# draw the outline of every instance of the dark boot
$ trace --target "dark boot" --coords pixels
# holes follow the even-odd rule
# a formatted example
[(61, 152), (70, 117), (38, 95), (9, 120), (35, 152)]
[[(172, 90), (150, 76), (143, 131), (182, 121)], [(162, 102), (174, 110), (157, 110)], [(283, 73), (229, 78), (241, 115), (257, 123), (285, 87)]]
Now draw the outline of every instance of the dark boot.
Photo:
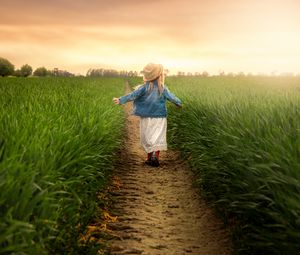
[(155, 152), (153, 152), (151, 158), (151, 165), (154, 167), (158, 167), (159, 165), (159, 161), (157, 157)]
[(147, 154), (149, 155), (148, 156), (146, 162), (145, 160), (145, 164), (151, 166), (152, 164), (151, 160), (152, 152)]

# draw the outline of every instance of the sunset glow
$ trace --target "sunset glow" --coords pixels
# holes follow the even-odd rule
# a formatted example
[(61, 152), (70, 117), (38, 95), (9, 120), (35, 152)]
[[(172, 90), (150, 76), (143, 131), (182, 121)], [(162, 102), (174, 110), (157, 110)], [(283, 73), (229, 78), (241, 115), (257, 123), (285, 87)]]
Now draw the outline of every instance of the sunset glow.
[(287, 72), (300, 73), (300, 2), (296, 0), (243, 0), (239, 1), (231, 0), (218, 0), (206, 1), (192, 0), (188, 1), (168, 0), (140, 1), (136, 0), (86, 1), (57, 0), (47, 1), (29, 0), (25, 2), (18, 0), (2, 0), (0, 8), (0, 56), (8, 59), (18, 68), (22, 65), (28, 63), (34, 67), (44, 66), (50, 69), (56, 67), (76, 73), (86, 74), (88, 68), (112, 68), (122, 70), (140, 70), (149, 61), (160, 62), (173, 73), (180, 71), (217, 73), (221, 70), (228, 72), (249, 72), (256, 73)]

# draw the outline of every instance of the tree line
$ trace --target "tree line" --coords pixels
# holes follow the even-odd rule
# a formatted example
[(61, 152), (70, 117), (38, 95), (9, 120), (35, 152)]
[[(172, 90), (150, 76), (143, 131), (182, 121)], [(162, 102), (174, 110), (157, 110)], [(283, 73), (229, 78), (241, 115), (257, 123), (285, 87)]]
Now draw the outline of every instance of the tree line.
[(48, 70), (48, 69), (44, 67), (40, 67), (36, 68), (33, 72), (33, 68), (30, 65), (26, 64), (22, 65), (20, 69), (15, 70), (15, 66), (8, 60), (0, 57), (0, 76), (4, 77), (5, 76), (27, 77), (31, 75), (43, 77), (44, 76), (54, 76), (71, 77), (76, 75), (64, 70), (60, 70), (57, 68), (52, 69), (54, 70)]
[(100, 68), (102, 69), (89, 69), (86, 75), (88, 77), (131, 77), (138, 76), (138, 72), (136, 71), (128, 71), (122, 70), (124, 71), (119, 71), (112, 69), (106, 69)]
[[(71, 77), (76, 75), (67, 71), (56, 68), (52, 70), (48, 70), (47, 68), (43, 67), (39, 67), (34, 70), (30, 65), (26, 64), (22, 65), (20, 68), (15, 70), (15, 66), (8, 60), (0, 57), (0, 76), (6, 76), (27, 77), (32, 75), (35, 76), (48, 76)], [(122, 70), (124, 71), (119, 71), (112, 69), (106, 69), (102, 68), (98, 69), (94, 69), (90, 68), (86, 73), (86, 77), (133, 77), (141, 75), (141, 72), (134, 71), (130, 71)], [(206, 71), (193, 73), (189, 72), (178, 71), (174, 76), (186, 76), (207, 77), (212, 76)], [(256, 76), (250, 73), (246, 74), (242, 72), (234, 73), (230, 72), (226, 74), (223, 70), (219, 70), (218, 76), (238, 77), (245, 76)], [(294, 73), (275, 73), (273, 72), (269, 75), (274, 76), (294, 76)], [(263, 76), (268, 76), (268, 74), (260, 73), (256, 75)], [(169, 74), (169, 70), (166, 69), (165, 72)], [(296, 75), (300, 77), (300, 74)]]
[[(33, 71), (33, 69), (30, 65), (26, 64), (15, 70), (15, 66), (8, 60), (0, 57), (0, 76), (4, 77), (5, 76), (27, 77), (32, 75), (35, 76), (50, 76), (71, 77), (75, 75), (67, 71), (61, 70), (54, 68), (53, 70), (49, 70), (44, 67), (39, 67)], [(106, 69), (100, 68), (102, 69), (89, 69), (85, 76), (90, 77), (131, 77), (138, 76), (138, 72), (134, 71), (119, 71), (112, 69)]]

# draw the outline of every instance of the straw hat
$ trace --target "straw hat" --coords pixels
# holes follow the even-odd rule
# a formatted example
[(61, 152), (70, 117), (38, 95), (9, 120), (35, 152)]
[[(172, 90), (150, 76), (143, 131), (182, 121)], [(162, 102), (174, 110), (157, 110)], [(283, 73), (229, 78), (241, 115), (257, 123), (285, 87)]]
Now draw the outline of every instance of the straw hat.
[(142, 73), (144, 76), (144, 80), (146, 81), (150, 81), (154, 80), (160, 76), (163, 72), (163, 66), (160, 64), (148, 63), (144, 68), (142, 72)]

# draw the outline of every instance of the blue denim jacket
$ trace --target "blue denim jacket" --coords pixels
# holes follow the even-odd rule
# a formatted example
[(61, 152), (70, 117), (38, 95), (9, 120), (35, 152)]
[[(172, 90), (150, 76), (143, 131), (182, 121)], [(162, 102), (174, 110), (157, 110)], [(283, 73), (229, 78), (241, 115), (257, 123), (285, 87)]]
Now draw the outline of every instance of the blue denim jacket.
[(148, 81), (143, 85), (137, 89), (130, 93), (124, 96), (120, 97), (120, 104), (124, 104), (129, 101), (134, 101), (133, 114), (138, 116), (145, 117), (167, 117), (166, 100), (168, 100), (176, 105), (182, 105), (181, 100), (171, 93), (165, 85), (162, 95), (159, 94), (157, 80), (154, 82), (152, 91), (149, 91), (150, 85)]

